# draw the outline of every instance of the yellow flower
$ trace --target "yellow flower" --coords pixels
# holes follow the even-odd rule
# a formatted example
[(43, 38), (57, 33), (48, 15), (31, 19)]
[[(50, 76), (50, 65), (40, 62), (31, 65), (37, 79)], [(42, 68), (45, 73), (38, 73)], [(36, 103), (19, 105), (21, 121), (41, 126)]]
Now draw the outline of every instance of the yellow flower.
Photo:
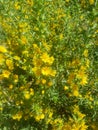
[(3, 107), (0, 107), (0, 111), (3, 111)]
[(94, 0), (89, 0), (90, 5), (93, 5), (94, 4)]
[(5, 47), (0, 45), (0, 52), (2, 53), (6, 53), (7, 51)]
[(34, 89), (30, 88), (30, 95), (32, 95), (33, 97), (34, 93)]
[(45, 84), (46, 82), (46, 80), (44, 79), (42, 79), (42, 84)]
[(70, 73), (68, 77), (67, 83), (68, 82), (70, 84), (71, 84), (75, 77), (75, 74), (74, 73)]
[(27, 66), (22, 66), (22, 69), (25, 70), (27, 69)]
[(21, 117), (22, 118), (23, 113), (24, 112), (20, 111), (19, 112), (12, 116), (12, 119), (20, 121)]
[(32, 70), (35, 74), (36, 76), (40, 76), (41, 72), (40, 68), (36, 67), (35, 67), (33, 68), (32, 69)]
[(85, 85), (89, 82), (87, 81), (88, 79), (87, 75), (84, 75), (81, 79), (80, 85), (81, 83), (81, 85)]
[(89, 67), (90, 62), (89, 59), (86, 59), (86, 67)]
[(14, 82), (18, 82), (18, 75), (15, 74), (13, 77), (14, 78)]
[(49, 118), (52, 118), (53, 112), (49, 112)]
[(86, 48), (83, 53), (84, 56), (87, 57), (88, 57), (88, 50)]
[(81, 66), (80, 69), (81, 71), (85, 72), (86, 68), (85, 66)]
[(52, 46), (48, 44), (45, 42), (43, 42), (43, 47), (49, 52)]
[(57, 71), (53, 70), (49, 67), (42, 67), (42, 74), (47, 76), (50, 75), (51, 76), (55, 76), (56, 72)]
[(69, 89), (68, 86), (64, 86), (64, 90), (68, 90)]
[(73, 95), (77, 97), (78, 95), (79, 97), (79, 93), (78, 86), (77, 85), (73, 85), (72, 87), (73, 93)]
[(22, 36), (21, 39), (22, 43), (25, 44), (27, 43), (27, 38), (24, 36)]
[(40, 121), (40, 116), (36, 115), (38, 116), (35, 116), (35, 120), (38, 121)]
[(0, 64), (1, 66), (4, 61), (4, 57), (1, 53), (0, 56)]
[(10, 86), (9, 84), (9, 89), (12, 89), (13, 87), (12, 83)]
[(73, 114), (77, 114), (80, 119), (81, 117), (81, 119), (85, 117), (85, 114), (82, 114), (79, 110), (79, 106), (75, 105), (74, 108), (73, 112), (75, 113)]
[(46, 93), (44, 92), (46, 91), (42, 90), (42, 94)]
[(34, 43), (33, 45), (34, 49), (38, 49), (38, 48), (37, 44)]
[(59, 37), (61, 41), (64, 37), (63, 34), (60, 34)]
[(63, 123), (63, 122), (61, 118), (57, 118), (54, 120), (54, 124), (59, 124), (57, 123), (61, 124)]
[(48, 82), (48, 85), (49, 87), (53, 85), (53, 82), (49, 81), (51, 82)]
[(86, 67), (82, 66), (81, 65), (80, 69), (76, 75), (77, 78), (81, 80), (80, 84), (83, 85), (87, 84), (88, 76), (85, 71), (86, 69)]
[(15, 5), (14, 5), (16, 10), (20, 9), (20, 7), (19, 2), (16, 2)]
[(80, 64), (80, 60), (78, 59), (76, 59), (72, 61), (71, 66), (78, 66)]
[(61, 130), (74, 130), (72, 129), (71, 129), (71, 125), (67, 123), (63, 126), (63, 129)]
[(76, 90), (74, 90), (73, 93), (73, 95), (77, 97), (78, 95), (79, 97), (79, 92)]
[(51, 65), (53, 63), (54, 59), (52, 56), (50, 58), (49, 55), (47, 53), (43, 53), (41, 56), (42, 61), (45, 63), (47, 63)]
[(40, 119), (44, 119), (45, 117), (44, 113), (43, 115), (42, 113), (40, 116)]
[(56, 74), (56, 70), (52, 70), (50, 75), (53, 76), (57, 75)]
[(7, 59), (6, 62), (6, 64), (9, 69), (9, 70), (13, 70), (13, 64), (12, 60)]
[(2, 76), (6, 78), (10, 78), (9, 77), (11, 73), (7, 70), (4, 70), (2, 73)]
[(31, 6), (33, 6), (34, 2), (31, 0), (27, 0), (28, 4)]
[(33, 63), (36, 67), (40, 67), (42, 64), (42, 60), (37, 58), (38, 57), (34, 57), (33, 59)]
[(42, 67), (42, 74), (47, 76), (51, 74), (52, 71), (50, 67)]
[(80, 79), (85, 76), (85, 71), (81, 70), (80, 69), (76, 75), (77, 78)]
[(64, 1), (69, 2), (71, 0), (66, 0)]
[(25, 91), (24, 94), (25, 99), (28, 99), (26, 100), (30, 99), (30, 95), (29, 91)]
[(14, 59), (18, 61), (20, 60), (20, 57), (18, 56), (14, 56)]

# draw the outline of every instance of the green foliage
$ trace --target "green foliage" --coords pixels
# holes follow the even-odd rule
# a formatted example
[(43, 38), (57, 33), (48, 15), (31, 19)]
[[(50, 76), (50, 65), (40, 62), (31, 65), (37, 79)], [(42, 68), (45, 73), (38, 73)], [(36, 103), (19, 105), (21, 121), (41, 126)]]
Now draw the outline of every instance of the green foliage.
[(84, 0), (76, 1), (78, 0), (13, 0), (15, 1), (5, 0), (7, 1), (0, 0), (0, 128), (6, 130), (30, 130), (97, 130), (98, 114), (98, 50), (98, 2), (93, 0), (88, 1)]

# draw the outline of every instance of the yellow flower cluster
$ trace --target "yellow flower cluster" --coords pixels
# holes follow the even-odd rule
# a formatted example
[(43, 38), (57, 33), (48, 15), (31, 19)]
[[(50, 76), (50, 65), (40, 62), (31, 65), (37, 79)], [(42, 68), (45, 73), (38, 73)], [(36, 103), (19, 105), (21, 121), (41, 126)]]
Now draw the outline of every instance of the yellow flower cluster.
[(30, 91), (24, 90), (24, 95), (25, 99), (28, 99), (26, 100), (30, 99), (30, 97), (34, 95), (34, 91), (31, 87)]
[(89, 2), (92, 6), (93, 5), (95, 1), (93, 0), (89, 0)]
[(49, 57), (49, 56), (46, 52), (42, 54), (41, 57), (41, 58), (44, 63), (48, 63), (50, 66), (52, 64), (54, 60), (53, 56), (51, 57)]
[(6, 64), (9, 70), (13, 70), (13, 64), (12, 60), (7, 59), (6, 62)]
[(15, 120), (21, 121), (20, 120), (22, 117), (23, 113), (24, 112), (20, 111), (18, 112), (14, 115), (11, 117)]
[(50, 75), (51, 76), (55, 76), (56, 72), (57, 71), (53, 70), (49, 67), (42, 67), (42, 74), (46, 76)]
[[(22, 130), (25, 124), (26, 129), (32, 129), (37, 130), (41, 129), (60, 130), (86, 130), (90, 127), (95, 128), (89, 125), (92, 121), (92, 120), (97, 121), (98, 110), (97, 87), (98, 78), (97, 73), (97, 37), (98, 32), (97, 25), (98, 20), (96, 11), (97, 1), (91, 0), (86, 1), (86, 0), (75, 1), (71, 0), (25, 0), (21, 1), (21, 0), (10, 1), (10, 0), (5, 1), (1, 0), (0, 3), (0, 47), (0, 126), (1, 129), (11, 129)], [(91, 115), (89, 111), (90, 111), (91, 109)], [(93, 122), (92, 124), (97, 124)]]
[(7, 52), (7, 49), (3, 46), (0, 45), (0, 53), (4, 53)]
[(69, 121), (70, 122), (65, 123), (65, 124), (62, 128), (62, 130), (68, 130), (66, 129), (71, 130), (87, 130), (88, 127), (85, 123), (85, 118), (84, 120), (85, 115), (81, 113), (78, 107), (79, 106), (75, 106), (73, 111), (74, 113), (75, 118), (74, 116), (74, 118), (70, 118)]
[[(56, 70), (54, 70), (52, 69), (52, 65), (54, 61), (54, 57), (53, 56), (49, 56), (49, 54), (48, 54), (50, 50), (48, 44), (47, 43), (43, 43), (43, 47), (45, 47), (46, 51), (48, 47), (48, 52), (44, 52), (35, 44), (33, 44), (34, 49), (34, 53), (32, 62), (34, 66), (32, 69), (32, 70), (37, 78), (40, 77), (41, 79), (41, 76), (50, 77), (54, 77), (56, 74)], [(46, 83), (46, 80), (40, 79), (43, 85), (44, 84)]]
[(9, 78), (10, 74), (11, 74), (10, 71), (6, 70), (3, 71), (1, 76), (5, 78)]
[(45, 115), (43, 114), (39, 115), (38, 115), (34, 118), (38, 121), (39, 121), (43, 119), (44, 119)]

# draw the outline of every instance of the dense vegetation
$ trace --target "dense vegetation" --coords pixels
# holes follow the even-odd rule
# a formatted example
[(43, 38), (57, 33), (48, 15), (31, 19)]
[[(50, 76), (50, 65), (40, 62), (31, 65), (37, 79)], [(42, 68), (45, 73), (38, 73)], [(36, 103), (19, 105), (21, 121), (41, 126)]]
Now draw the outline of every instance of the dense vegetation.
[(0, 0), (0, 130), (11, 130), (98, 130), (98, 1), (96, 0), (11, 0)]

